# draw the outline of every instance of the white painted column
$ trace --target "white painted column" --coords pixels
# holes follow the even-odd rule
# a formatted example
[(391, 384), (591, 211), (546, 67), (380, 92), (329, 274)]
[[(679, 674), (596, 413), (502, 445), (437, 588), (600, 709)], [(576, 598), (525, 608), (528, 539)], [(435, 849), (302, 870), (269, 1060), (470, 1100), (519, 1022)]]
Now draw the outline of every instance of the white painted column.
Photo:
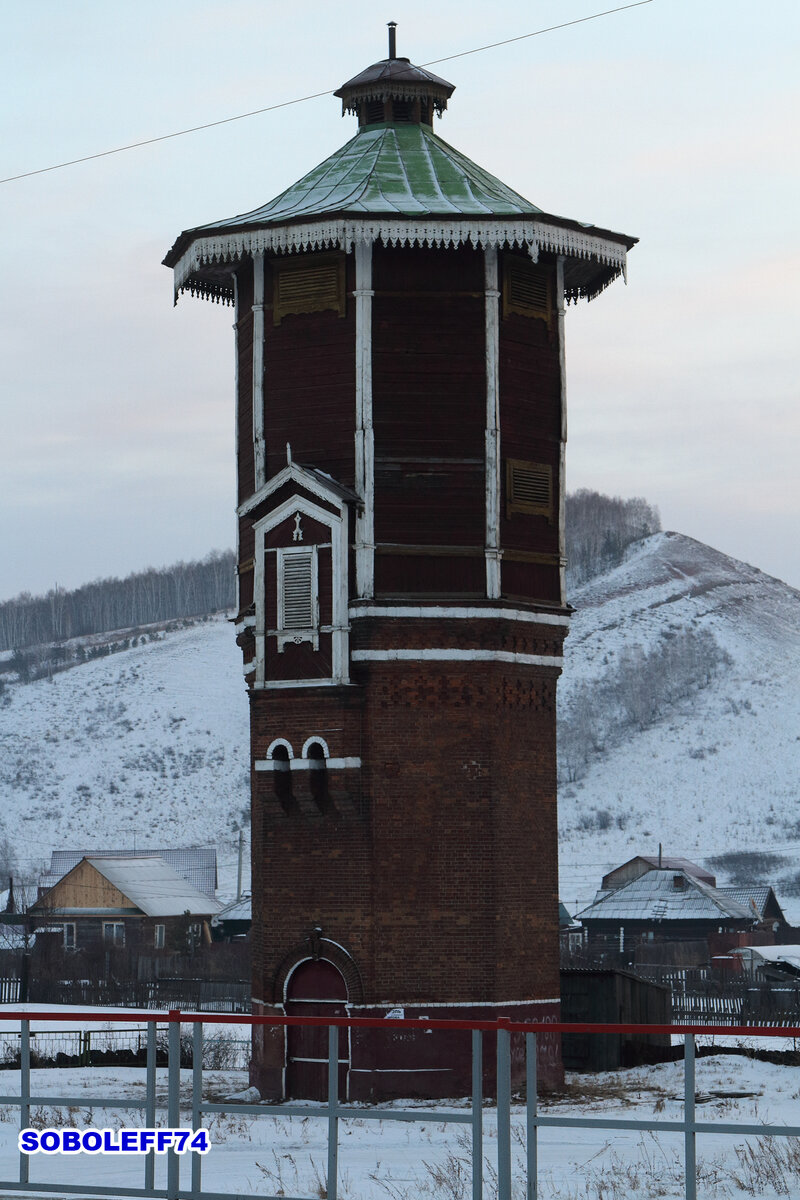
[[(235, 452), (237, 475), (237, 507), (238, 499), (239, 453), (240, 425), (239, 416), (240, 404), (239, 381), (239, 306), (238, 283), (235, 273), (233, 277), (234, 305), (234, 320), (233, 324), (235, 360), (234, 367), (235, 425)], [(237, 615), (241, 612), (240, 591), (239, 564), (241, 560), (241, 550), (239, 536), (239, 520), (237, 515), (236, 520), (236, 535), (234, 541), (237, 551), (235, 574), (235, 611)]]
[(254, 631), (255, 643), (255, 684), (263, 687), (266, 675), (266, 589), (265, 566), (265, 536), (263, 528), (256, 527), (254, 545), (254, 579), (255, 625)]
[(357, 242), (355, 248), (356, 286), (354, 292), (356, 307), (356, 399), (355, 466), (356, 491), (363, 502), (363, 510), (356, 518), (356, 595), (362, 598), (372, 598), (374, 594), (374, 439), (372, 412), (372, 253), (372, 243)]
[(564, 256), (558, 256), (556, 270), (556, 302), (560, 384), (560, 415), (561, 421), (560, 434), (559, 487), (558, 503), (559, 507), (559, 530), (560, 596), (562, 605), (566, 604), (566, 547), (565, 536), (566, 506), (565, 502), (566, 486), (567, 403), (566, 382), (565, 329)]
[(258, 491), (266, 483), (266, 451), (264, 435), (264, 309), (265, 274), (264, 252), (253, 255), (253, 354), (252, 363), (253, 369), (252, 392), (253, 418), (254, 474), (254, 490)]
[(500, 501), (500, 428), (499, 405), (499, 317), (498, 254), (496, 247), (487, 247), (484, 252), (485, 268), (485, 324), (486, 372), (485, 480), (485, 499), (486, 515), (485, 538), (486, 597), (495, 599), (501, 597)]

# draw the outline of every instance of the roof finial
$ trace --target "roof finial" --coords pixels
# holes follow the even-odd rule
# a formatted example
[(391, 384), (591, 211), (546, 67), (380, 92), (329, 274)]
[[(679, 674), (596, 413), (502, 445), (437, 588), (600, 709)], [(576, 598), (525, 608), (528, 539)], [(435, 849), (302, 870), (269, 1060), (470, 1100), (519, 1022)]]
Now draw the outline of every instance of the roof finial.
[(392, 60), (396, 59), (396, 32), (397, 23), (393, 21), (388, 22), (389, 36), (389, 51), (388, 58)]

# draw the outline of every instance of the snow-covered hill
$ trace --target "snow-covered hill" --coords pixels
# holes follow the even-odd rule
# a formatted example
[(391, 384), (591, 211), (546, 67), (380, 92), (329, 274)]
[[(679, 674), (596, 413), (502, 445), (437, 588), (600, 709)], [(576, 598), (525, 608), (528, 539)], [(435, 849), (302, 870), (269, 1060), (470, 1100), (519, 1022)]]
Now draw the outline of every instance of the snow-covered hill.
[[(559, 703), (565, 715), (584, 685), (601, 690), (633, 645), (648, 654), (686, 633), (710, 632), (727, 657), (716, 669), (708, 686), (675, 700), (649, 728), (620, 724), (616, 743), (593, 758), (583, 777), (561, 785), (561, 897), (572, 911), (590, 901), (605, 870), (635, 854), (663, 852), (708, 862), (715, 856), (738, 853), (741, 860), (711, 866), (721, 883), (735, 878), (735, 867), (774, 884), (790, 920), (800, 921), (800, 594), (779, 581), (679, 534), (657, 534), (632, 547), (622, 565), (585, 585), (570, 597), (575, 609)], [(239, 655), (229, 622), (219, 617), (83, 664), (52, 678), (7, 688), (8, 703), (0, 709), (0, 841), (4, 829), (24, 867), (34, 868), (56, 848), (216, 844), (220, 860), (222, 894), (232, 894), (236, 875), (236, 830), (248, 821), (248, 711)]]
[(157, 634), (131, 649), (93, 660), (52, 677), (8, 688), (9, 703), (0, 709), (0, 834), (3, 825), (26, 877), (57, 849), (208, 845), (217, 846), (222, 894), (235, 889), (237, 829), (249, 824), (248, 706), (239, 653), (230, 624), (221, 616), (185, 629)]
[(734, 867), (773, 883), (790, 920), (800, 920), (800, 593), (760, 571), (679, 534), (661, 532), (632, 547), (622, 565), (578, 589), (570, 598), (576, 610), (566, 648), (566, 664), (559, 695), (560, 709), (566, 714), (582, 684), (603, 685), (632, 645), (650, 654), (667, 638), (708, 630), (728, 657), (706, 687), (674, 703), (666, 714), (643, 732), (632, 725), (621, 732), (619, 744), (594, 759), (584, 777), (560, 789), (561, 897), (572, 911), (590, 901), (604, 871), (638, 853), (657, 853), (661, 841), (665, 854), (685, 856), (702, 862), (738, 851), (740, 863), (710, 864), (720, 883), (730, 880)]

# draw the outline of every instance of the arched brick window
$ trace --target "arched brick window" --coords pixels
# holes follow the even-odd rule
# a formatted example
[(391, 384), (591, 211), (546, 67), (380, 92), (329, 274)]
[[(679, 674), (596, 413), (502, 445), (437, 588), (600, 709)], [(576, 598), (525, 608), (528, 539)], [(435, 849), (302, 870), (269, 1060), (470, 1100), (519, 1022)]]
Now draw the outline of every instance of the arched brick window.
[(331, 807), (331, 802), (328, 787), (328, 775), (326, 761), (325, 747), (320, 741), (314, 741), (308, 746), (307, 753), (309, 769), (309, 785), (312, 798), (321, 812), (328, 812)]
[(293, 794), (289, 751), (285, 745), (277, 744), (270, 754), (273, 765), (272, 775), (274, 791), (284, 811), (288, 813), (296, 806)]

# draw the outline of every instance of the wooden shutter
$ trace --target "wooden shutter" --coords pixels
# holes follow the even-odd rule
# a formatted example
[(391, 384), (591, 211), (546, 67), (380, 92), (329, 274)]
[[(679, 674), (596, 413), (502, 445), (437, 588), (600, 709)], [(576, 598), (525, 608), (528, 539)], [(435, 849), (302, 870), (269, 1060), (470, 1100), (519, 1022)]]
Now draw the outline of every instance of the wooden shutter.
[(551, 521), (553, 516), (552, 479), (552, 467), (548, 465), (513, 459), (508, 459), (506, 465), (507, 513), (521, 513), (545, 515)]
[(551, 273), (547, 268), (538, 266), (519, 256), (505, 255), (503, 259), (503, 316), (514, 313), (529, 317), (544, 319), (549, 325), (552, 313), (552, 280)]
[(344, 317), (345, 309), (344, 278), (344, 256), (340, 254), (323, 254), (273, 261), (273, 318), (276, 325), (287, 315), (322, 311), (332, 309)]
[(282, 628), (286, 630), (309, 630), (315, 627), (315, 610), (313, 550), (285, 554), (282, 559)]

